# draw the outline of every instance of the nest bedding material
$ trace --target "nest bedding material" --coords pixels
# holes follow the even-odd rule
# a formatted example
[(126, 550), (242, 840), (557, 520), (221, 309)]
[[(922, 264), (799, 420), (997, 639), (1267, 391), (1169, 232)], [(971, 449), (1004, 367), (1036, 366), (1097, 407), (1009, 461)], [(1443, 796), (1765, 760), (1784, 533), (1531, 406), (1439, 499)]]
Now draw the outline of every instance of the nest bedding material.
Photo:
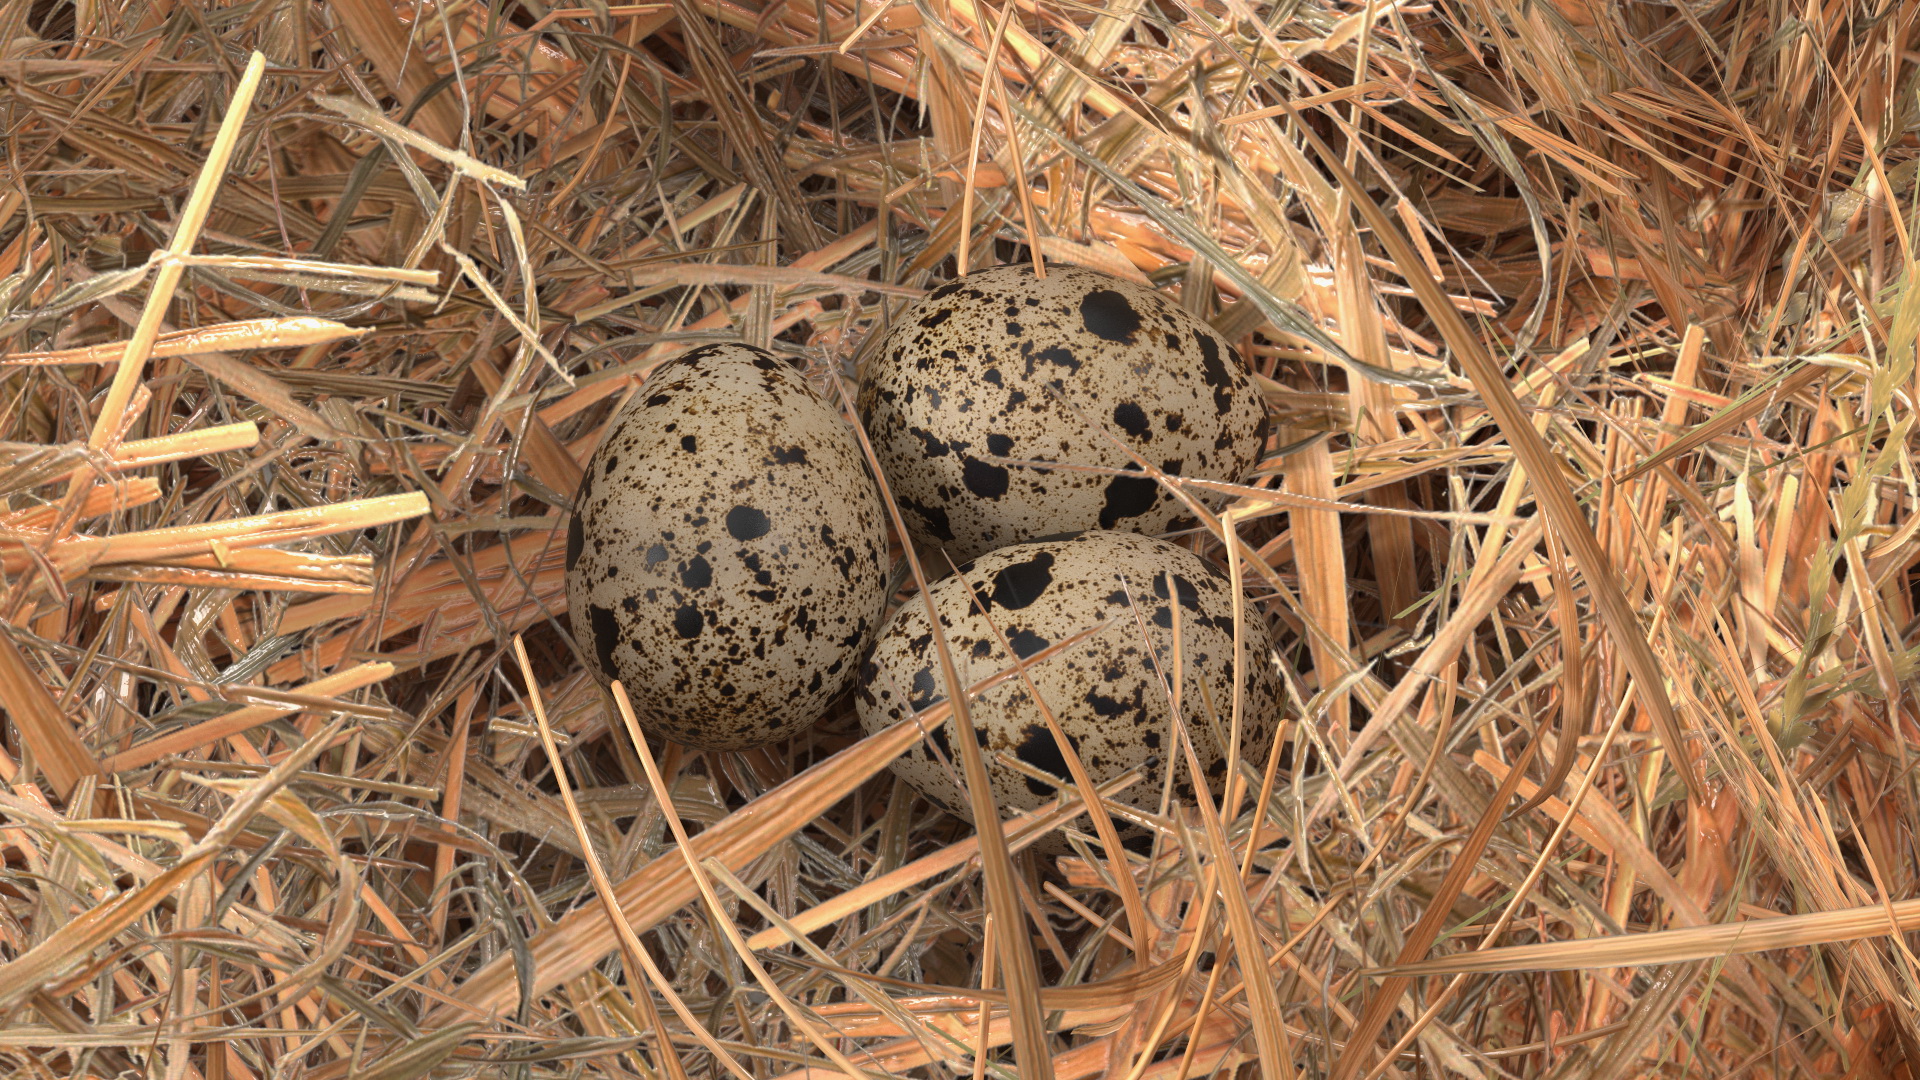
[[(1910, 1075), (1916, 891), (1914, 392), (1914, 5), (1167, 2), (595, 5), (149, 2), (1, 7), (0, 567), (7, 610), (0, 634), (0, 1056), (17, 1076), (842, 1075), (1085, 1077), (1492, 1075)], [(1292, 630), (1282, 750), (1242, 766), (1229, 795), (1128, 819), (1158, 837), (1148, 855), (1109, 854), (1085, 791), (983, 835), (913, 796), (886, 768), (921, 736), (907, 725), (862, 740), (843, 701), (792, 742), (726, 755), (637, 742), (570, 643), (563, 535), (582, 465), (623, 401), (660, 362), (705, 342), (740, 340), (779, 351), (837, 396), (904, 301), (970, 266), (1077, 263), (1164, 289), (1253, 363), (1274, 437), (1215, 525), (1185, 539)], [(1075, 853), (1032, 854), (1050, 831)]]

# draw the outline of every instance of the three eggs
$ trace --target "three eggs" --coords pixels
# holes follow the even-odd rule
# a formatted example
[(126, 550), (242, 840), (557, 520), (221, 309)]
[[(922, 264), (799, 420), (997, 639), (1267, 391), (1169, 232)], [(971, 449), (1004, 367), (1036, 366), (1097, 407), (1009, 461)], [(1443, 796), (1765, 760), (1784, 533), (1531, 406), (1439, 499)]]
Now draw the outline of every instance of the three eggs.
[[(1205, 772), (1222, 773), (1233, 680), (1233, 585), (1188, 549), (1143, 534), (1167, 531), (1189, 515), (1179, 500), (1139, 467), (1142, 460), (1173, 476), (1236, 481), (1254, 466), (1265, 444), (1265, 410), (1243, 363), (1209, 326), (1150, 289), (1073, 266), (1049, 267), (1043, 279), (1023, 265), (982, 270), (940, 287), (904, 312), (869, 365), (858, 402), (861, 419), (909, 537), (937, 556), (928, 576), (960, 564), (928, 589), (962, 682), (969, 685), (1095, 625), (1110, 626), (982, 694), (971, 709), (1000, 807), (1029, 808), (1052, 796), (1067, 767), (1031, 696), (1036, 690), (1097, 782), (1137, 765), (1147, 776), (1125, 803), (1157, 804), (1164, 770), (1175, 758), (1173, 702)], [(791, 366), (760, 349), (732, 343), (696, 349), (659, 368), (614, 423), (587, 466), (567, 544), (567, 589), (575, 636), (605, 677), (623, 682), (645, 727), (703, 749), (749, 748), (794, 734), (857, 680), (861, 724), (875, 731), (945, 699), (924, 603), (908, 602), (881, 627), (888, 589), (887, 510), (856, 435)], [(1266, 619), (1252, 608), (1242, 613), (1246, 753), (1259, 754), (1270, 741), (1278, 704)], [(894, 767), (933, 801), (964, 815), (947, 721)], [(1029, 768), (995, 767), (1001, 753)]]

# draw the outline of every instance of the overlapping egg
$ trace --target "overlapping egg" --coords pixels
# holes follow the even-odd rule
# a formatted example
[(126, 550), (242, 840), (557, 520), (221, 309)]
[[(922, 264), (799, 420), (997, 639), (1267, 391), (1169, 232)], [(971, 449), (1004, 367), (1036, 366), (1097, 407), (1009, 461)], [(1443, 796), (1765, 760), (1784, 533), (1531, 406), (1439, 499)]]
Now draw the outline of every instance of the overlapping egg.
[[(1097, 784), (1135, 766), (1145, 767), (1145, 779), (1117, 798), (1147, 810), (1157, 806), (1167, 768), (1176, 768), (1175, 799), (1192, 806), (1197, 790), (1176, 738), (1171, 688), (1178, 677), (1181, 717), (1208, 785), (1218, 793), (1224, 777), (1234, 684), (1234, 586), (1218, 568), (1177, 544), (1133, 533), (1091, 530), (1074, 536), (1003, 547), (929, 586), (961, 683), (971, 686), (1089, 628), (1111, 622), (1101, 633), (1033, 663), (1025, 672)], [(986, 690), (971, 704), (971, 716), (988, 768), (994, 801), (1003, 813), (1033, 808), (1071, 785), (1066, 760), (1024, 681), (1015, 677)], [(879, 636), (859, 682), (857, 708), (863, 727), (872, 733), (934, 705), (947, 696), (925, 606), (917, 596), (897, 610)], [(1265, 616), (1249, 606), (1243, 614), (1243, 760), (1263, 764), (1281, 713), (1280, 684), (1271, 656), (1274, 637)], [(895, 771), (936, 804), (970, 818), (954, 747), (955, 726), (950, 718), (894, 764)], [(1030, 775), (998, 760), (1003, 754), (1056, 781)]]

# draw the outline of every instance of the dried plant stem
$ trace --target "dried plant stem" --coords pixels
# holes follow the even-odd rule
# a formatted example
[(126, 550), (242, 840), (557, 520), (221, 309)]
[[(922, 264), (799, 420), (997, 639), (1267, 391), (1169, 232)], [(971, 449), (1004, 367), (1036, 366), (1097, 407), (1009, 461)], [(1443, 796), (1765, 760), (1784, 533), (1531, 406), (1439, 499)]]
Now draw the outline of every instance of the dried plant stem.
[[(543, 747), (555, 775), (570, 822), (574, 827), (599, 900), (619, 940), (621, 953), (630, 971), (642, 971), (651, 985), (661, 988), (672, 1009), (695, 1038), (738, 1080), (752, 1080), (751, 1074), (713, 1036), (672, 989), (672, 983), (657, 966), (625, 918), (587, 832), (572, 791), (522, 639), (516, 635), (513, 648), (524, 678)], [(633, 994), (658, 1048), (657, 1059), (672, 1080), (686, 1080), (686, 1073), (655, 1008), (647, 985), (635, 986)]]
[[(812, 933), (937, 876), (954, 870), (977, 858), (979, 840), (973, 836), (839, 894), (823, 903), (793, 916), (788, 923), (802, 933)], [(1069, 792), (1050, 806), (1003, 820), (1002, 827), (1009, 852), (1021, 851), (1083, 811), (1077, 792)], [(1102, 799), (1112, 797), (1140, 779), (1137, 769), (1101, 784), (1097, 789)], [(780, 944), (782, 935), (778, 928), (768, 928), (748, 939), (749, 947), (758, 950)]]
[[(326, 319), (302, 316), (239, 321), (158, 334), (147, 354), (152, 359), (183, 356), (212, 351), (264, 350), (310, 346), (357, 338), (369, 332)], [(0, 358), (0, 367), (96, 364), (123, 364), (134, 342), (122, 341), (55, 351), (13, 354)], [(182, 265), (192, 265), (191, 259), (182, 261)]]
[[(1470, 375), (1530, 477), (1536, 497), (1582, 573), (1602, 619), (1633, 674), (1635, 688), (1650, 712), (1692, 798), (1703, 801), (1707, 796), (1706, 785), (1667, 692), (1661, 668), (1634, 613), (1617, 584), (1614, 566), (1600, 547), (1586, 515), (1564, 483), (1553, 456), (1480, 340), (1469, 328), (1432, 279), (1424, 274), (1411, 274), (1407, 280)], [(1420, 263), (1397, 226), (1368, 198), (1357, 195), (1363, 189), (1321, 139), (1304, 123), (1297, 128), (1316, 149), (1321, 162), (1354, 197), (1353, 205), (1399, 265), (1412, 268)], [(1332, 1080), (1347, 1080), (1349, 1054)]]
[(173, 866), (133, 890), (123, 892), (92, 910), (87, 918), (70, 922), (10, 962), (0, 963), (0, 1009), (10, 1008), (89, 955), (94, 949), (106, 944), (135, 920), (173, 896), (179, 888), (199, 876), (253, 818), (261, 806), (309, 764), (331, 741), (347, 721), (340, 716), (310, 737), (260, 779), (248, 785), (207, 833), (179, 855)]
[[(115, 562), (144, 562), (184, 556), (221, 555), (224, 550), (310, 539), (342, 532), (365, 529), (422, 516), (430, 510), (426, 498), (415, 492), (323, 506), (103, 537), (74, 537), (59, 542), (50, 558), (68, 580), (97, 566)], [(20, 533), (0, 536), (0, 566), (15, 574), (29, 566), (29, 556), (21, 549), (44, 540), (44, 534)]]
[(259, 428), (257, 424), (243, 421), (230, 424), (188, 430), (147, 439), (121, 442), (113, 451), (112, 468), (123, 471), (218, 453), (250, 449), (259, 444)]
[(690, 839), (673, 806), (671, 795), (643, 735), (621, 684), (615, 681), (612, 691), (629, 738), (645, 770), (647, 779), (693, 882), (710, 913), (713, 923), (727, 939), (740, 959), (794, 1028), (801, 1032), (851, 1080), (865, 1080), (865, 1074), (835, 1046), (835, 1033), (822, 1029), (801, 1011), (781, 989), (748, 946), (715, 891), (702, 864), (708, 860), (696, 860)]
[(65, 800), (84, 777), (101, 775), (103, 769), (10, 636), (0, 632), (0, 698), (7, 713), (58, 797)]
[(122, 422), (130, 400), (158, 335), (186, 265), (174, 257), (188, 254), (199, 235), (240, 134), (266, 65), (266, 56), (256, 51), (251, 57), (236, 88), (194, 188), (185, 204), (171, 240), (159, 257), (159, 267), (140, 318), (126, 346), (88, 442), (92, 448), (102, 448), (113, 425)]
[(363, 664), (313, 681), (291, 691), (292, 695), (315, 700), (305, 704), (284, 706), (245, 706), (217, 718), (168, 733), (107, 757), (100, 765), (109, 774), (140, 768), (162, 759), (232, 737), (272, 720), (307, 710), (324, 709), (324, 701), (380, 682), (392, 676), (396, 668), (390, 663), (376, 662)]

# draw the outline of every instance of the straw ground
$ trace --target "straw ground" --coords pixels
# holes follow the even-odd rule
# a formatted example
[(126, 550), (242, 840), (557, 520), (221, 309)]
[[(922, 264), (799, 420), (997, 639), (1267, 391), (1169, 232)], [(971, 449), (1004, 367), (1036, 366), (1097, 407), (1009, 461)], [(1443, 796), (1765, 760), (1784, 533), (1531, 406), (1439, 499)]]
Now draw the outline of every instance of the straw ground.
[[(0, 5), (0, 713), (0, 1069), (32, 1077), (918, 1077), (1913, 1076), (1920, 1032), (1916, 726), (1915, 203), (1916, 5), (1335, 0), (654, 2), (650, 4), (40, 1)], [(1279, 654), (1290, 698), (1281, 753), (1243, 762), (1218, 800), (1142, 816), (1105, 800), (1138, 778), (1072, 777), (1053, 808), (981, 834), (914, 797), (885, 767), (921, 734), (910, 725), (864, 740), (843, 702), (795, 741), (735, 755), (639, 743), (568, 637), (561, 534), (583, 462), (614, 413), (659, 362), (706, 340), (774, 347), (843, 401), (868, 347), (909, 299), (967, 266), (1076, 263), (1159, 285), (1238, 344), (1276, 422), (1266, 460), (1242, 486), (1166, 481), (1216, 509), (1186, 538), (1291, 630)], [(1112, 852), (1109, 813), (1154, 830), (1150, 854)], [(1232, 726), (1233, 706), (1185, 703), (1183, 717)], [(1076, 854), (1036, 857), (1032, 840), (1060, 828)]]

